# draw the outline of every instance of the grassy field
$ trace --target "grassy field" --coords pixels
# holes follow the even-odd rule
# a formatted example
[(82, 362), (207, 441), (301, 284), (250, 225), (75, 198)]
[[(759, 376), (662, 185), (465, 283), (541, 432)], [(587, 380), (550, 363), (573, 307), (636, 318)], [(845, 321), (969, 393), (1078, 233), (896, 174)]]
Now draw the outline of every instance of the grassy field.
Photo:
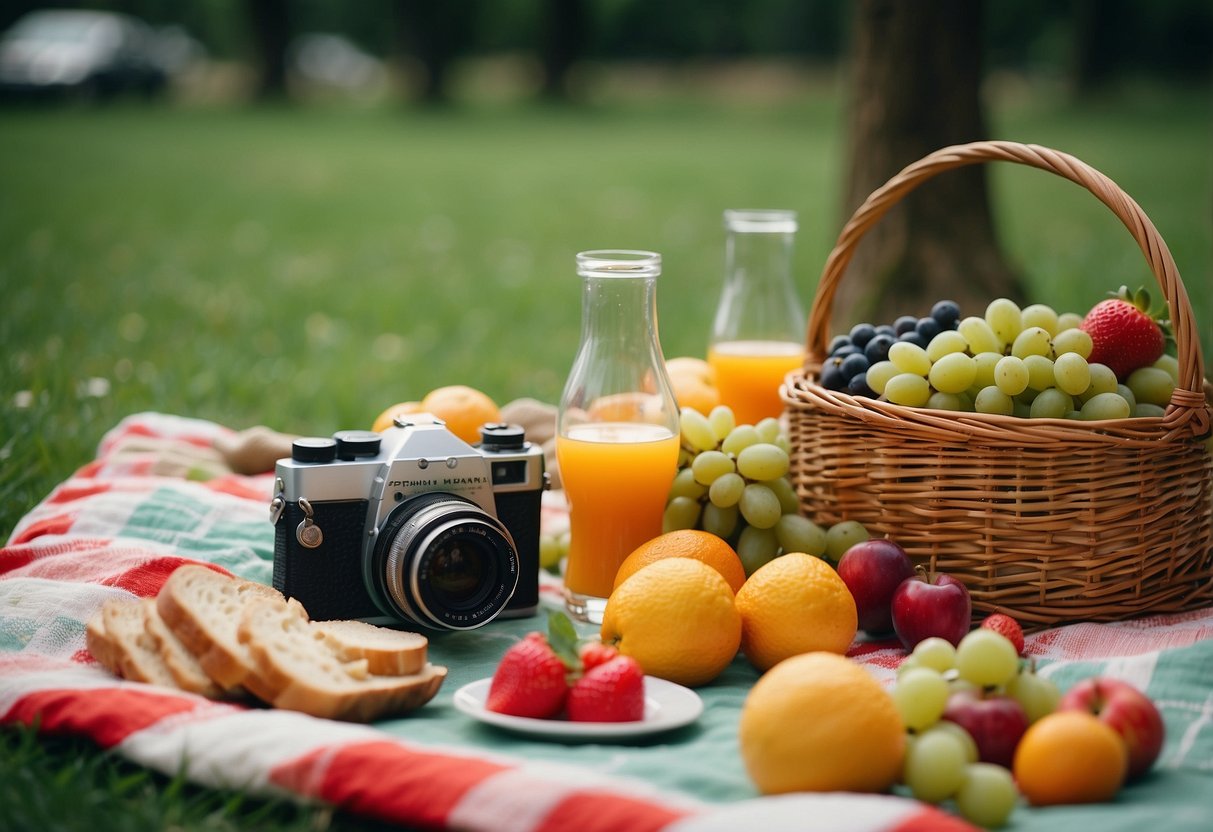
[[(476, 385), (502, 403), (520, 395), (556, 401), (578, 339), (579, 297), (572, 256), (583, 248), (654, 248), (665, 258), (657, 299), (665, 355), (702, 355), (724, 265), (721, 211), (728, 207), (787, 207), (801, 212), (794, 271), (806, 304), (842, 220), (838, 205), (844, 159), (842, 108), (829, 92), (776, 106), (748, 107), (665, 101), (574, 110), (469, 108), (445, 112), (138, 108), (0, 111), (0, 535), (71, 471), (92, 457), (101, 434), (127, 414), (148, 409), (213, 419), (238, 428), (259, 423), (304, 434), (367, 426), (384, 407), (448, 383)], [(1116, 180), (1144, 207), (1170, 245), (1195, 306), (1206, 354), (1213, 350), (1213, 171), (1207, 89), (1188, 93), (1151, 91), (1081, 107), (1032, 99), (1001, 104), (992, 115), (994, 136), (1054, 146), (1083, 158)], [(1152, 280), (1129, 235), (1092, 196), (1057, 178), (1015, 167), (994, 168), (996, 211), (1005, 244), (1040, 301), (1082, 312), (1110, 289)], [(46, 754), (10, 733), (0, 764), (0, 805), (30, 798), (15, 778), (27, 766), (68, 783), (89, 768), (88, 789), (143, 798), (141, 780), (124, 791), (114, 784), (139, 775), (57, 746)], [(178, 825), (209, 829), (207, 817), (232, 819), (217, 796)], [(318, 827), (332, 818), (308, 814), (270, 819), (263, 825)], [(159, 792), (182, 786), (156, 780), (146, 787)], [(127, 828), (162, 828), (162, 818)]]

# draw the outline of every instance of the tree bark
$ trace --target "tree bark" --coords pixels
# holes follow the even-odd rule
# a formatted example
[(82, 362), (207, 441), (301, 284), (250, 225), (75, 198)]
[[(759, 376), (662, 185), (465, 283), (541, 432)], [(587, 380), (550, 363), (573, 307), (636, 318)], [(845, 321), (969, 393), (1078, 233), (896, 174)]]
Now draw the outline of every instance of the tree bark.
[(397, 0), (394, 4), (398, 40), (405, 52), (414, 56), (422, 66), (424, 73), (420, 96), (422, 103), (433, 106), (449, 103), (448, 70), (469, 34), (476, 9), (471, 0)]
[[(874, 191), (905, 166), (941, 147), (988, 138), (980, 96), (982, 61), (982, 3), (977, 0), (934, 0), (928, 4), (895, 0), (857, 0), (854, 33), (850, 112), (850, 155), (845, 196), (847, 217)], [(950, 298), (960, 303), (964, 315), (981, 314), (993, 297), (1023, 298), (1020, 280), (1002, 254), (994, 227), (987, 184), (987, 165), (978, 165), (944, 173), (906, 196), (864, 236), (835, 299), (833, 320), (840, 325), (863, 320), (888, 323), (901, 314), (926, 315), (935, 300)]]
[(256, 53), (257, 75), (254, 92), (257, 99), (262, 101), (284, 99), (287, 95), (286, 71), (288, 42), (290, 34), (287, 0), (247, 0), (246, 10)]
[(544, 72), (542, 95), (549, 100), (564, 101), (570, 97), (570, 91), (567, 84), (569, 72), (584, 47), (588, 22), (584, 0), (545, 0), (540, 49), (540, 54)]

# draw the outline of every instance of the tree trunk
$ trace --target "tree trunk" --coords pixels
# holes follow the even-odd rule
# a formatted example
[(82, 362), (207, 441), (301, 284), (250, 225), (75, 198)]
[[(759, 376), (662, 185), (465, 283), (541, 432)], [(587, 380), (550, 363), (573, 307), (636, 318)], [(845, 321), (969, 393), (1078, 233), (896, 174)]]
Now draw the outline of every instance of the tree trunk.
[(418, 60), (424, 72), (420, 97), (426, 105), (443, 105), (449, 102), (448, 68), (469, 35), (475, 11), (471, 0), (397, 0), (394, 4), (397, 35), (403, 50)]
[[(944, 146), (988, 138), (980, 98), (982, 55), (982, 4), (976, 0), (936, 0), (927, 4), (892, 0), (859, 0), (855, 6), (848, 183), (845, 194), (847, 217), (875, 190), (903, 167)], [(857, 321), (890, 322), (902, 314), (926, 315), (935, 300), (950, 298), (960, 303), (963, 315), (981, 314), (990, 300), (1000, 296), (1023, 299), (1019, 278), (1002, 256), (993, 224), (987, 186), (987, 166), (978, 165), (944, 173), (904, 197), (862, 240), (836, 297), (833, 317), (838, 329)]]
[(287, 0), (247, 0), (246, 10), (256, 53), (257, 78), (255, 84), (255, 95), (258, 100), (278, 100), (287, 96), (286, 76), (287, 51), (290, 32)]
[(586, 39), (587, 15), (584, 0), (545, 0), (540, 49), (540, 54), (544, 72), (542, 93), (545, 98), (557, 101), (567, 100), (571, 95), (567, 84), (569, 71), (581, 53)]

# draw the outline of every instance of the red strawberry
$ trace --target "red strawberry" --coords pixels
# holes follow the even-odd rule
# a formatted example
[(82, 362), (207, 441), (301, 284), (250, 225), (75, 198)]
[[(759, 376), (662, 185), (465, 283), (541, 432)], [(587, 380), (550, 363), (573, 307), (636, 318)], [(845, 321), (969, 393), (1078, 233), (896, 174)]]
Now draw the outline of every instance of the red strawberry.
[(1015, 647), (1017, 654), (1022, 655), (1024, 647), (1024, 636), (1020, 624), (1011, 616), (1001, 613), (995, 613), (988, 616), (982, 621), (980, 626), (998, 632), (1009, 640)]
[(485, 706), (488, 710), (520, 717), (549, 718), (556, 716), (564, 705), (568, 690), (566, 675), (568, 668), (541, 633), (532, 633), (506, 650), (493, 676)]
[(1134, 369), (1152, 364), (1162, 355), (1166, 342), (1166, 334), (1149, 312), (1150, 299), (1144, 288), (1131, 295), (1125, 286), (1111, 299), (1100, 302), (1088, 312), (1080, 328), (1092, 338), (1093, 348), (1087, 361), (1107, 365), (1122, 382)]
[(624, 722), (641, 720), (644, 715), (644, 674), (639, 664), (629, 656), (618, 655), (613, 658), (586, 671), (569, 690), (567, 705), (568, 716), (571, 721), (586, 722)]
[(618, 650), (614, 647), (599, 641), (590, 641), (581, 646), (579, 653), (582, 664), (583, 671), (587, 671), (612, 659), (618, 655)]

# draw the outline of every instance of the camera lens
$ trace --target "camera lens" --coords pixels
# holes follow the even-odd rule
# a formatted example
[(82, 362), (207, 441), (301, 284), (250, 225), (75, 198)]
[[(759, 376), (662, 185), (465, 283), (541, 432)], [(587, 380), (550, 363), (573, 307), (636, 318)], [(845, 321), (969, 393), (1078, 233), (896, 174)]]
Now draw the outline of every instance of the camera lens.
[(519, 564), (514, 543), (505, 525), (470, 501), (448, 493), (434, 492), (411, 497), (395, 508), (382, 525), (373, 551), (368, 590), (384, 612), (433, 628), (469, 629), (481, 626), (496, 617), (510, 599), (517, 584)]

